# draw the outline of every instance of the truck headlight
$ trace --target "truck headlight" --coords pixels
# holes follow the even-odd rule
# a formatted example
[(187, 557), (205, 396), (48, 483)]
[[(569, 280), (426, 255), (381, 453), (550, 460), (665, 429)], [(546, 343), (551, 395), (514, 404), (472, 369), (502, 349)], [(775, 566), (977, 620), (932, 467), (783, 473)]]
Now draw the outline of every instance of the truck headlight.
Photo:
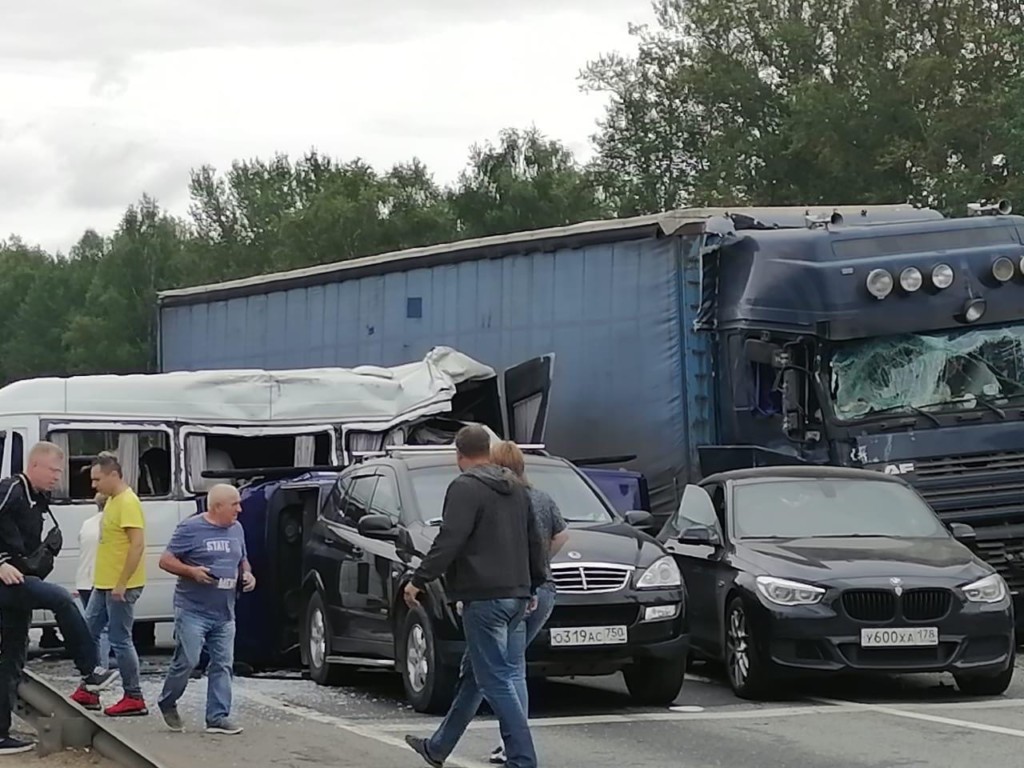
[(679, 569), (672, 556), (664, 556), (656, 561), (645, 570), (637, 582), (637, 589), (657, 589), (679, 587), (682, 583), (682, 578)]
[(1008, 282), (1014, 275), (1015, 271), (1015, 267), (1012, 261), (1007, 257), (1003, 256), (998, 258), (993, 262), (992, 268), (992, 274), (995, 279), (1000, 282)]
[(810, 605), (818, 603), (825, 594), (826, 590), (820, 587), (800, 582), (769, 576), (758, 576), (755, 581), (759, 593), (767, 600), (778, 605), (787, 606)]
[(923, 284), (923, 276), (919, 269), (915, 267), (906, 267), (900, 274), (899, 280), (901, 288), (908, 293), (914, 292), (921, 288)]
[(932, 283), (938, 289), (944, 289), (952, 285), (955, 276), (952, 267), (946, 264), (937, 264), (932, 271)]
[(988, 603), (994, 603), (1002, 601), (1007, 595), (1007, 589), (1004, 579), (998, 574), (992, 574), (963, 587), (962, 590), (967, 600), (971, 602)]
[(866, 286), (871, 295), (880, 300), (885, 298), (892, 292), (894, 285), (893, 275), (885, 269), (873, 269), (868, 275), (866, 281)]

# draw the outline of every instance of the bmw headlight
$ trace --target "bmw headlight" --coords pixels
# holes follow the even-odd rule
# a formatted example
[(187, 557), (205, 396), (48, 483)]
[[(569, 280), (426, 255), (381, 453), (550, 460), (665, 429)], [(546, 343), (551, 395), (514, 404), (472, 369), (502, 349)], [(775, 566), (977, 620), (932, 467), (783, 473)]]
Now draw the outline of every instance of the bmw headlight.
[(1007, 589), (1004, 579), (998, 574), (992, 574), (961, 588), (968, 601), (984, 603), (996, 603), (1002, 601), (1007, 595)]
[(756, 586), (761, 595), (767, 600), (778, 605), (786, 606), (809, 605), (818, 603), (825, 594), (826, 590), (820, 587), (800, 582), (768, 576), (757, 576), (756, 581)]
[(655, 589), (679, 587), (682, 583), (682, 578), (679, 569), (672, 556), (665, 556), (656, 561), (645, 570), (637, 582), (637, 589)]

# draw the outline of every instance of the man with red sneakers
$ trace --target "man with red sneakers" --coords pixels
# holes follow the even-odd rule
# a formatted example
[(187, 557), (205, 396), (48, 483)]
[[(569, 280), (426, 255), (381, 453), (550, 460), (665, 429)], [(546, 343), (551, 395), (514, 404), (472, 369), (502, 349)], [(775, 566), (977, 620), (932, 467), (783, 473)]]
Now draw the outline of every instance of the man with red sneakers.
[[(124, 480), (121, 467), (116, 455), (102, 452), (93, 462), (90, 470), (93, 488), (107, 498), (101, 523), (100, 543), (97, 549), (94, 584), (86, 612), (86, 620), (93, 636), (98, 642), (104, 628), (108, 628), (109, 644), (115, 655), (124, 691), (122, 700), (104, 710), (106, 716), (117, 717), (149, 715), (141, 689), (139, 660), (133, 641), (134, 605), (141, 595), (146, 581), (145, 564), (143, 558), (145, 546), (143, 509), (139, 498)], [(99, 697), (82, 688), (74, 695), (74, 700), (86, 707), (99, 708)]]

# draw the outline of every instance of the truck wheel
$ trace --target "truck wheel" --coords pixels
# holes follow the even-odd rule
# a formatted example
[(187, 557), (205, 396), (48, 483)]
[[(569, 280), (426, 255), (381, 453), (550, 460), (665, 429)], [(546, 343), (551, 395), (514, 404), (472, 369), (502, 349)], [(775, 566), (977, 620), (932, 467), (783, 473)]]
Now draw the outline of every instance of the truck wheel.
[(459, 669), (443, 665), (435, 641), (435, 635), (429, 615), (423, 608), (418, 606), (410, 610), (405, 616), (396, 656), (401, 673), (408, 701), (416, 711), (428, 714), (444, 714), (453, 700)]
[(770, 662), (762, 659), (743, 599), (737, 596), (730, 601), (726, 614), (725, 639), (725, 657), (726, 673), (733, 692), (740, 698), (758, 700), (768, 697), (771, 683), (771, 671)]
[(641, 706), (667, 706), (673, 703), (679, 695), (684, 683), (687, 662), (685, 657), (668, 661), (660, 660), (644, 660), (635, 662), (624, 669), (623, 674), (627, 688), (634, 703)]
[(307, 652), (310, 677), (316, 684), (324, 686), (337, 686), (343, 684), (347, 669), (328, 663), (327, 659), (331, 653), (331, 630), (321, 595), (316, 591), (311, 597), (307, 605), (303, 634)]
[(1005, 693), (1012, 681), (1015, 669), (1015, 651), (1011, 656), (1009, 663), (1006, 669), (994, 675), (985, 676), (966, 674), (954, 674), (954, 679), (961, 693), (970, 696), (999, 696)]

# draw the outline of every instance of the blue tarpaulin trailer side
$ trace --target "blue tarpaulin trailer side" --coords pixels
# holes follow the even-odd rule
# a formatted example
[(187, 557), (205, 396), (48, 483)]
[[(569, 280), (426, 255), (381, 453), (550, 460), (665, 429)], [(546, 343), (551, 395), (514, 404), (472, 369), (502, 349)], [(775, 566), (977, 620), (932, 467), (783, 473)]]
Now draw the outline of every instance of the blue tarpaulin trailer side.
[(692, 330), (700, 301), (700, 256), (707, 217), (683, 213), (599, 222), (430, 247), (219, 284), (166, 292), (160, 295), (160, 357), (163, 371), (256, 367), (272, 369), (370, 364), (390, 365), (418, 359), (436, 345), (448, 345), (499, 369), (548, 352), (556, 355), (546, 442), (552, 451), (567, 456), (634, 454), (638, 457), (627, 466), (648, 475), (654, 512), (664, 515), (674, 509), (684, 483), (698, 475), (696, 446), (714, 442), (714, 423), (711, 334)]

